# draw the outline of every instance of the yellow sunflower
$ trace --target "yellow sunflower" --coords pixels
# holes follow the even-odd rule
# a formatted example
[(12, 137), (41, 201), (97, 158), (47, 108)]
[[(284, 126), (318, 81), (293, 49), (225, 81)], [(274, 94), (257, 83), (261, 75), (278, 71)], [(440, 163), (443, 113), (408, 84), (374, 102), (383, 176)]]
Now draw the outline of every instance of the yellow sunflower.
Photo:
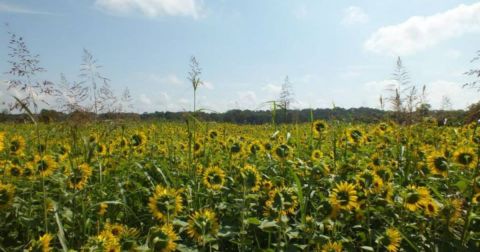
[(334, 207), (338, 207), (340, 209), (347, 210), (351, 210), (358, 207), (357, 198), (357, 193), (355, 189), (355, 185), (347, 182), (340, 182), (332, 191), (329, 198), (330, 202)]
[(9, 140), (8, 145), (8, 151), (9, 151), (11, 155), (16, 155), (18, 156), (23, 154), (25, 150), (25, 145), (26, 147), (25, 141), (23, 137), (19, 135), (15, 135)]
[(256, 168), (251, 165), (247, 165), (240, 170), (241, 174), (244, 181), (244, 186), (249, 190), (253, 192), (257, 192), (259, 190), (262, 180), (260, 174)]
[(328, 243), (324, 244), (321, 248), (321, 252), (342, 252), (342, 250), (343, 248), (341, 243), (339, 242), (333, 242), (329, 241)]
[(205, 170), (203, 176), (203, 183), (206, 188), (217, 191), (221, 189), (222, 188), (225, 181), (225, 173), (222, 169), (217, 166), (213, 166), (206, 169)]
[(183, 207), (182, 198), (180, 194), (180, 190), (178, 190), (171, 188), (166, 188), (160, 185), (157, 185), (154, 194), (149, 199), (149, 206), (150, 210), (155, 218), (162, 221), (167, 222), (171, 221), (176, 215), (182, 211)]
[(252, 141), (248, 146), (248, 152), (249, 154), (254, 156), (258, 155), (264, 151), (264, 146), (257, 141)]
[(459, 221), (462, 215), (462, 211), (463, 201), (460, 199), (449, 199), (440, 211), (441, 216), (443, 216), (449, 225), (450, 224), (454, 224), (458, 221)]
[(294, 188), (288, 187), (283, 187), (281, 188), (277, 188), (270, 191), (268, 200), (265, 203), (265, 210), (264, 215), (267, 216), (279, 217), (279, 215), (284, 215), (288, 213), (294, 214), (298, 206), (298, 201), (296, 193)]
[(9, 207), (13, 201), (14, 196), (15, 188), (12, 184), (4, 184), (0, 182), (0, 210), (4, 209)]
[(37, 172), (40, 176), (45, 177), (52, 175), (53, 173), (57, 168), (57, 164), (54, 160), (52, 156), (48, 155), (41, 156), (37, 155), (36, 155), (34, 159), (33, 163), (31, 163), (33, 170)]
[(472, 198), (472, 203), (475, 204), (479, 204), (480, 202), (480, 193), (476, 193)]
[(131, 146), (132, 146), (135, 148), (140, 147), (146, 144), (147, 140), (147, 138), (144, 132), (136, 132), (131, 136), (130, 141)]
[(112, 224), (108, 222), (105, 225), (104, 230), (111, 233), (114, 236), (118, 238), (122, 236), (125, 231), (126, 233), (127, 227), (121, 224), (116, 224), (118, 223)]
[(219, 134), (218, 133), (216, 130), (209, 130), (208, 135), (209, 139), (214, 140), (216, 140)]
[(106, 214), (108, 208), (108, 204), (106, 203), (100, 203), (99, 206), (98, 214), (101, 216), (105, 215), (105, 212)]
[(47, 233), (43, 235), (38, 239), (39, 240), (33, 242), (29, 250), (29, 251), (36, 252), (48, 252), (52, 251), (51, 244), (52, 239), (53, 241), (53, 237), (51, 234)]
[(291, 147), (286, 144), (281, 144), (277, 146), (276, 146), (274, 150), (274, 153), (277, 158), (281, 160), (284, 160), (289, 158), (292, 154), (292, 152)]
[(411, 211), (415, 211), (430, 200), (430, 195), (429, 190), (425, 187), (421, 187), (423, 186), (418, 187), (414, 185), (408, 185), (404, 194), (404, 207)]
[(6, 175), (14, 178), (18, 178), (18, 177), (22, 176), (22, 171), (21, 167), (20, 167), (16, 164), (10, 164), (12, 163), (8, 164), (6, 169), (5, 172)]
[(150, 231), (149, 246), (153, 251), (166, 252), (176, 251), (177, 245), (176, 241), (180, 239), (175, 232), (173, 226), (170, 224), (166, 224), (161, 227), (153, 227)]
[(91, 168), (88, 164), (84, 163), (77, 167), (73, 167), (67, 171), (68, 179), (67, 178), (69, 187), (73, 189), (82, 190), (85, 186), (92, 173), (92, 169)]
[(317, 150), (313, 150), (311, 156), (312, 161), (318, 162), (319, 161), (323, 158), (323, 152), (321, 150), (315, 149)]
[(428, 157), (427, 159), (428, 163), (428, 167), (432, 174), (442, 175), (442, 176), (446, 177), (448, 173), (448, 167), (449, 169), (448, 161), (443, 152), (437, 151), (433, 151)]
[(399, 231), (395, 228), (391, 228), (393, 227), (387, 229), (384, 236), (383, 237), (382, 241), (383, 247), (384, 245), (388, 252), (396, 252), (399, 250), (401, 242), (401, 235)]
[(0, 132), (0, 152), (4, 150), (4, 138), (5, 134), (4, 132)]
[(204, 210), (197, 211), (191, 215), (189, 221), (188, 220), (187, 234), (192, 238), (198, 242), (204, 244), (204, 242), (209, 240), (217, 235), (219, 229), (219, 225), (217, 220), (216, 215), (212, 210), (208, 209), (202, 209)]
[(458, 149), (454, 154), (454, 158), (455, 162), (463, 167), (468, 168), (474, 168), (475, 166), (475, 160), (476, 158), (474, 150), (472, 148), (465, 147)]
[(313, 122), (312, 127), (313, 132), (315, 136), (318, 136), (325, 132), (328, 128), (328, 124), (325, 121), (321, 120), (316, 120), (318, 121)]
[(118, 239), (111, 233), (106, 230), (104, 230), (97, 236), (97, 240), (98, 240), (101, 246), (105, 252), (119, 252), (121, 251), (121, 247)]
[(423, 203), (424, 212), (426, 216), (433, 217), (437, 216), (439, 211), (439, 207), (438, 203), (434, 200), (433, 199), (429, 199)]
[(363, 131), (357, 128), (352, 128), (347, 130), (347, 136), (349, 143), (355, 144), (359, 144), (363, 143), (364, 139), (365, 139), (365, 135)]

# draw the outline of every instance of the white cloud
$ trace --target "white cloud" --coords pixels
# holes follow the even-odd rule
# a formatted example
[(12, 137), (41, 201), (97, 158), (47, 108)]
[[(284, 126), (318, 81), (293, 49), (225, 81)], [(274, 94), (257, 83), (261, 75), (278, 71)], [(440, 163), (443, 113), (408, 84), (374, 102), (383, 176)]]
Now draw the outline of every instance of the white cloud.
[(461, 36), (467, 33), (480, 32), (480, 3), (476, 3), (471, 5), (462, 5), (444, 12), (429, 16), (416, 16), (412, 17), (400, 24), (382, 27), (372, 34), (368, 40), (364, 44), (365, 49), (373, 52), (400, 55), (412, 54), (412, 53), (423, 50), (446, 40)]
[(369, 16), (364, 12), (362, 8), (355, 6), (350, 6), (344, 10), (344, 16), (342, 20), (342, 23), (346, 25), (350, 25), (366, 23), (369, 21)]
[(258, 105), (258, 100), (257, 96), (255, 92), (250, 90), (246, 90), (248, 91), (241, 91), (237, 92), (237, 96), (238, 96), (237, 100), (234, 102), (234, 106), (232, 107), (243, 109), (255, 109)]
[(271, 95), (276, 96), (281, 93), (281, 85), (277, 85), (269, 83), (263, 87), (262, 86), (262, 90), (267, 92)]
[(202, 17), (202, 12), (201, 1), (197, 0), (96, 0), (94, 5), (101, 9), (114, 14), (123, 14), (140, 13), (148, 17), (171, 16), (181, 16), (192, 17), (195, 19)]
[(177, 75), (173, 74), (164, 75), (152, 74), (147, 74), (146, 77), (147, 81), (155, 83), (170, 85), (177, 86), (181, 85), (184, 83)]
[(207, 81), (203, 81), (202, 84), (204, 85), (201, 85), (207, 89), (212, 90), (214, 89), (214, 86), (212, 82)]
[(0, 13), (3, 12), (10, 13), (25, 14), (44, 15), (55, 15), (55, 14), (48, 12), (46, 12), (34, 10), (21, 6), (8, 3), (4, 3), (0, 2)]
[(428, 101), (434, 109), (438, 109), (441, 107), (442, 99), (445, 96), (449, 98), (452, 104), (454, 109), (465, 109), (471, 104), (478, 101), (478, 93), (474, 92), (470, 89), (462, 87), (462, 83), (455, 82), (443, 80), (438, 80), (430, 82), (426, 85), (426, 89)]

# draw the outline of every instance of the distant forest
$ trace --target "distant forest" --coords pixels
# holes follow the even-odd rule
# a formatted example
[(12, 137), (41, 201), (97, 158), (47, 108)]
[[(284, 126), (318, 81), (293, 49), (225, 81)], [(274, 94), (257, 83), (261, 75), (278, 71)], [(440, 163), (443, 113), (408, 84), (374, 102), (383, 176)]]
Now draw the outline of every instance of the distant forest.
[[(400, 123), (406, 123), (408, 117), (412, 118), (409, 122), (419, 122), (428, 118), (434, 118), (440, 126), (444, 124), (451, 125), (458, 125), (470, 122), (478, 118), (476, 105), (471, 107), (468, 111), (462, 110), (431, 110), (417, 111), (410, 115), (406, 113), (400, 115), (395, 112), (363, 107), (346, 109), (337, 107), (332, 109), (307, 109), (299, 110), (277, 111), (263, 110), (259, 111), (245, 110), (231, 110), (221, 113), (209, 113), (198, 111), (195, 114), (195, 118), (202, 121), (219, 122), (242, 124), (293, 123), (302, 123), (320, 119), (325, 120), (337, 120), (347, 122), (352, 122), (373, 123), (386, 120), (391, 120)], [(158, 112), (138, 114), (134, 113), (107, 113), (99, 114), (95, 119), (95, 114), (90, 112), (75, 112), (67, 114), (53, 110), (42, 110), (37, 116), (39, 121), (47, 123), (51, 122), (72, 121), (76, 122), (80, 121), (85, 122), (96, 120), (131, 120), (179, 121), (179, 122), (187, 120), (193, 113), (191, 112)], [(19, 114), (0, 113), (0, 122), (29, 122), (30, 120), (27, 115)]]

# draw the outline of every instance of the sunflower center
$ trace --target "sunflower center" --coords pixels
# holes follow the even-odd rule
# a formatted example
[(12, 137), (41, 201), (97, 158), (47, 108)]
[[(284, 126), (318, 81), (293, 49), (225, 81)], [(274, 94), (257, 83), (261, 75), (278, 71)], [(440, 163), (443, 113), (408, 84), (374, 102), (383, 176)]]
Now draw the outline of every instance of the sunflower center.
[(436, 157), (434, 160), (434, 165), (437, 170), (442, 171), (446, 171), (448, 168), (447, 159), (444, 157)]
[(11, 141), (10, 146), (10, 151), (13, 152), (17, 152), (20, 148), (20, 142), (16, 140), (12, 140), (14, 141)]
[(281, 145), (277, 148), (276, 147), (275, 153), (276, 153), (278, 157), (283, 158), (287, 157), (289, 153), (289, 147), (287, 145), (283, 144)]
[(416, 192), (414, 192), (409, 194), (408, 195), (406, 201), (409, 204), (413, 204), (417, 203), (420, 199), (420, 195)]
[(466, 165), (470, 164), (473, 160), (473, 155), (472, 155), (469, 153), (460, 153), (457, 158), (457, 160), (460, 164), (465, 165)]
[(230, 149), (230, 152), (233, 153), (239, 153), (241, 150), (240, 144), (237, 143), (233, 143)]
[(44, 160), (39, 160), (37, 163), (37, 170), (41, 172), (43, 172), (47, 170), (48, 170), (48, 163)]
[(344, 206), (348, 205), (350, 197), (349, 193), (345, 191), (341, 191), (337, 193), (337, 198), (340, 204), (340, 205)]
[(12, 176), (16, 176), (15, 177), (20, 175), (20, 169), (17, 167), (12, 167), (10, 171), (10, 173)]

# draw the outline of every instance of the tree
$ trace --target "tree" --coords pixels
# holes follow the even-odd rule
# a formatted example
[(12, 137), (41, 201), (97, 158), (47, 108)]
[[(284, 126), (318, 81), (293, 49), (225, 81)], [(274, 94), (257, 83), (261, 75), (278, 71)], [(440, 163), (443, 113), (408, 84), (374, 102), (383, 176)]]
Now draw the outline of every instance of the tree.
[(9, 31), (7, 32), (10, 37), (8, 47), (10, 50), (8, 63), (10, 64), (10, 70), (5, 73), (11, 77), (8, 83), (8, 90), (14, 90), (20, 92), (20, 96), (12, 102), (8, 104), (11, 111), (17, 109), (21, 110), (33, 106), (35, 115), (38, 111), (39, 102), (43, 103), (48, 105), (47, 99), (54, 94), (54, 85), (52, 82), (45, 80), (37, 80), (36, 75), (47, 70), (40, 66), (39, 54), (32, 54), (23, 38)]
[(284, 122), (288, 121), (287, 117), (288, 109), (290, 109), (290, 104), (294, 101), (293, 97), (293, 93), (290, 81), (288, 76), (286, 76), (282, 85), (279, 99), (278, 104), (283, 111), (284, 113)]
[[(466, 74), (464, 75), (473, 76), (475, 79), (473, 81), (463, 84), (464, 89), (465, 87), (474, 88), (478, 90), (476, 91), (480, 91), (480, 86), (478, 85), (480, 81), (480, 69), (471, 69), (463, 74)], [(470, 62), (472, 63), (480, 59), (480, 51), (479, 49), (476, 53), (476, 55)]]

